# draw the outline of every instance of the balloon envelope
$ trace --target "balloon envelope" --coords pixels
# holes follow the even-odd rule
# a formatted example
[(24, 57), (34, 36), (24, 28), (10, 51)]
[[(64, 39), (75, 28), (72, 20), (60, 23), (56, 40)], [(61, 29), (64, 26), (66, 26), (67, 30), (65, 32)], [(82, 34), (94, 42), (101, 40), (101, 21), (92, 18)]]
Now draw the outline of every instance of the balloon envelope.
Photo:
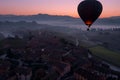
[(101, 13), (103, 8), (101, 3), (99, 1), (93, 0), (85, 0), (81, 2), (78, 6), (78, 13), (81, 18), (88, 27), (89, 28), (98, 17), (99, 17)]

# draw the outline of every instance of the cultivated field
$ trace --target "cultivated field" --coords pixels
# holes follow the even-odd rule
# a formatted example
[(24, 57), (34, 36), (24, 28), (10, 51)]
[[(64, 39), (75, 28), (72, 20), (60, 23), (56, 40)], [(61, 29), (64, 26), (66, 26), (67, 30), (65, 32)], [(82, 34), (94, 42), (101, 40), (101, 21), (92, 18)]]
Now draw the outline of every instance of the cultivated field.
[(94, 55), (102, 59), (104, 59), (104, 60), (109, 62), (115, 65), (120, 66), (120, 54), (116, 52), (111, 51), (101, 46), (97, 46), (95, 47), (89, 48), (90, 50), (93, 54)]

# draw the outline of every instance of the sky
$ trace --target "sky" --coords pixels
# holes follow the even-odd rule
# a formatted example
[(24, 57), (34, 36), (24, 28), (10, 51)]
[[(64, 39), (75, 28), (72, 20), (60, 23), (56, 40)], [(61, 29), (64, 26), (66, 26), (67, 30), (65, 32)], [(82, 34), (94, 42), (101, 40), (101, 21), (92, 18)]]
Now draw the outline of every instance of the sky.
[[(66, 15), (76, 17), (78, 17), (77, 8), (78, 4), (82, 1), (84, 0), (0, 0), (0, 14), (5, 15), (9, 14), (22, 15), (30, 15), (42, 13), (43, 14), (58, 15)], [(120, 0), (97, 0), (100, 1), (102, 3), (103, 7), (103, 11), (100, 17), (107, 17), (116, 16), (120, 16)]]

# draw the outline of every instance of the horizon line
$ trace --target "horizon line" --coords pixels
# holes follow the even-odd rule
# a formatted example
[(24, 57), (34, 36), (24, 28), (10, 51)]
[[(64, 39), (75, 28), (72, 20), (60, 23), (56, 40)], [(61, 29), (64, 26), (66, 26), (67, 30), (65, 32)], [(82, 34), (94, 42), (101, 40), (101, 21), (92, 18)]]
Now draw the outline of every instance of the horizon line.
[[(64, 15), (52, 14), (43, 13), (39, 13), (37, 14), (0, 14), (0, 15), (5, 16), (11, 15), (12, 16), (28, 16), (39, 15), (43, 15), (56, 16), (67, 16), (73, 18), (81, 18), (79, 16), (75, 16), (77, 17), (69, 15)], [(103, 18), (107, 18), (116, 17), (120, 17), (120, 15), (115, 15), (117, 16), (111, 16), (103, 17), (99, 17), (100, 19)]]

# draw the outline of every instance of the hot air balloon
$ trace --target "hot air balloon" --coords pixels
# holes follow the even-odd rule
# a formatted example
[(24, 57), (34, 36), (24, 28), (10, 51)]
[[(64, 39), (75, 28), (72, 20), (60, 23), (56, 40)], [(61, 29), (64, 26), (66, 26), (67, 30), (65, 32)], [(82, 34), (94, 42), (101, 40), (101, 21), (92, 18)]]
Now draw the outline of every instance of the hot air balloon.
[(88, 27), (87, 31), (88, 30), (89, 30), (90, 27), (100, 15), (103, 9), (102, 5), (99, 1), (95, 0), (85, 0), (81, 2), (78, 6), (78, 13), (81, 18)]

